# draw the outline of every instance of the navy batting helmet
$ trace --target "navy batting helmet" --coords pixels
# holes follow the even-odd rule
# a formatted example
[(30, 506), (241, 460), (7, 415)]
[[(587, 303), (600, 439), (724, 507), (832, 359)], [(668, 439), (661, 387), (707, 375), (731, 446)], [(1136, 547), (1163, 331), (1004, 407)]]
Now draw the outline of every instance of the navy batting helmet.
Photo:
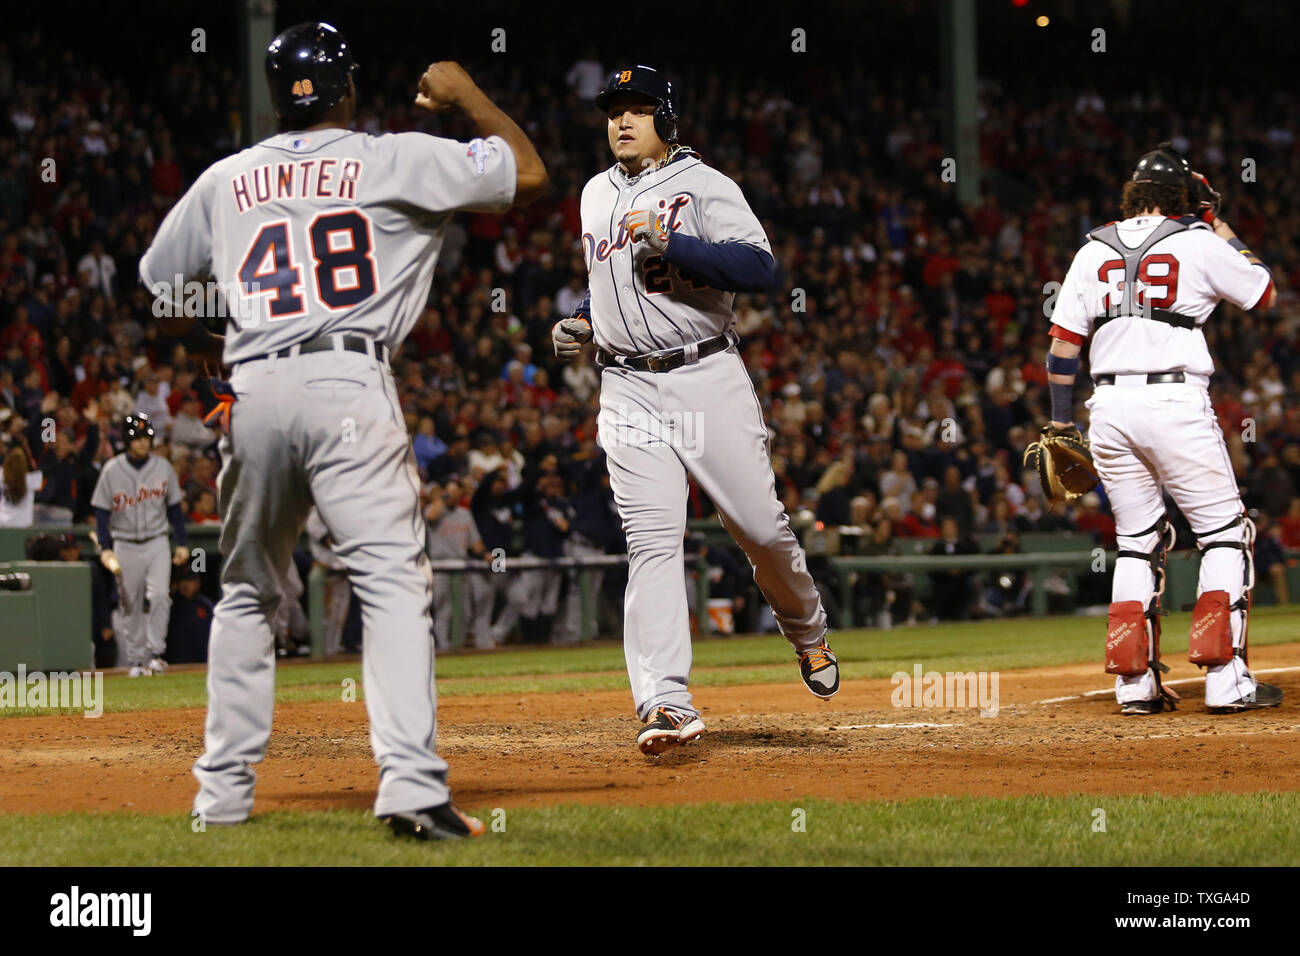
[(152, 440), (155, 436), (155, 431), (150, 416), (141, 412), (127, 415), (125, 419), (124, 436), (127, 443), (138, 437), (147, 437)]
[(631, 67), (613, 71), (603, 90), (595, 98), (594, 102), (597, 109), (607, 111), (611, 100), (618, 93), (638, 93), (658, 103), (653, 117), (656, 131), (661, 139), (669, 143), (676, 142), (678, 133), (678, 113), (672, 83), (654, 68), (642, 64)]
[(347, 41), (336, 28), (325, 22), (304, 22), (291, 27), (279, 34), (267, 48), (266, 72), (273, 104), (278, 115), (284, 119), (293, 119), (324, 111), (340, 102), (347, 95), (349, 75), (357, 66)]
[(1154, 150), (1143, 155), (1137, 164), (1131, 177), (1133, 182), (1186, 187), (1191, 177), (1190, 165), (1184, 157), (1167, 142), (1162, 142)]

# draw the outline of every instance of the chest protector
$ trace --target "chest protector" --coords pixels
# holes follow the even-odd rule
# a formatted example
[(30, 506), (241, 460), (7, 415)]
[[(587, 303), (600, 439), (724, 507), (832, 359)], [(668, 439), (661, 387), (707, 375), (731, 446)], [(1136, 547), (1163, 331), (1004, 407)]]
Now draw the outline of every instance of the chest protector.
[(1154, 308), (1138, 303), (1136, 297), (1136, 287), (1139, 264), (1153, 246), (1165, 238), (1191, 228), (1189, 223), (1179, 219), (1165, 218), (1151, 233), (1143, 243), (1132, 249), (1119, 240), (1117, 223), (1111, 223), (1089, 233), (1088, 238), (1105, 244), (1117, 253), (1124, 263), (1124, 278), (1122, 286), (1122, 298), (1118, 307), (1112, 305), (1106, 313), (1094, 318), (1094, 332), (1114, 319), (1122, 317), (1138, 317), (1162, 322), (1179, 328), (1194, 329), (1197, 325), (1194, 317), (1162, 309)]

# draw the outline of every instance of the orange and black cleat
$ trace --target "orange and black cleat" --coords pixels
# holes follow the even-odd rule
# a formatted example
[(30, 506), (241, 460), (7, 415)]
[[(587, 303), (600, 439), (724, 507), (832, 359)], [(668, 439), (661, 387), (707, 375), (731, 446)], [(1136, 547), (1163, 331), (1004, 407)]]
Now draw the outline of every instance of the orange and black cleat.
[(840, 680), (837, 659), (824, 640), (821, 644), (799, 654), (799, 660), (801, 676), (805, 684), (812, 693), (822, 699), (829, 699), (838, 691)]
[(478, 819), (463, 813), (450, 802), (418, 811), (388, 815), (381, 818), (388, 823), (395, 835), (424, 841), (481, 837), (486, 831), (484, 824)]
[(649, 756), (657, 756), (676, 746), (700, 739), (705, 731), (705, 726), (697, 714), (670, 706), (660, 706), (654, 710), (637, 736), (637, 743), (641, 752)]

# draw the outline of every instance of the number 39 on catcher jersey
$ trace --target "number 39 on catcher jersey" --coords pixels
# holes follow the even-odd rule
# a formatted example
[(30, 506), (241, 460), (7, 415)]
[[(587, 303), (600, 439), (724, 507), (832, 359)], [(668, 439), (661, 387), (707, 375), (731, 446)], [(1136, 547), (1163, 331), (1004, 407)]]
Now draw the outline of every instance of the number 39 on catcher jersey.
[[(1052, 317), (1052, 324), (1086, 338), (1096, 327), (1089, 355), (1091, 374), (1145, 373), (1180, 370), (1208, 376), (1215, 370), (1201, 327), (1222, 298), (1246, 310), (1257, 305), (1268, 289), (1270, 278), (1264, 267), (1251, 262), (1201, 221), (1189, 225), (1160, 216), (1141, 216), (1119, 222), (1107, 236), (1129, 250), (1139, 249), (1161, 229), (1168, 233), (1145, 249), (1136, 265), (1133, 290), (1125, 289), (1126, 261), (1118, 249), (1094, 237), (1106, 228), (1090, 233), (1090, 241), (1077, 252), (1059, 294)], [(1146, 317), (1156, 308), (1194, 321), (1194, 328), (1182, 328)]]

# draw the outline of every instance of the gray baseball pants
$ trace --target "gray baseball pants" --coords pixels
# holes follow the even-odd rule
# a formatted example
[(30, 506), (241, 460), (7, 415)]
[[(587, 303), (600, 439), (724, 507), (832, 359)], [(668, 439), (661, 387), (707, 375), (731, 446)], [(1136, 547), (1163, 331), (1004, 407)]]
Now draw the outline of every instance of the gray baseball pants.
[(667, 373), (641, 372), (610, 366), (602, 374), (598, 428), (599, 444), (606, 450), (612, 490), (628, 541), (629, 577), (625, 598), (624, 653), (637, 713), (643, 721), (660, 704), (695, 712), (687, 685), (692, 658), (683, 552), (688, 474), (694, 478), (718, 510), (723, 525), (746, 554), (754, 570), (754, 580), (773, 611), (780, 630), (798, 652), (812, 648), (824, 639), (828, 621), (802, 550), (775, 491), (766, 424), (744, 364), (735, 346)]
[(272, 621), (291, 554), (313, 501), (363, 606), (363, 669), (372, 748), (381, 771), (374, 811), (380, 815), (417, 810), (448, 802), (447, 765), (435, 752), (436, 726), (430, 571), (425, 553), (416, 466), (389, 368), (366, 354), (335, 350), (281, 359), (260, 359), (237, 365), (231, 381), (236, 394), (230, 434), (221, 440), (223, 467), (219, 480), (222, 517), (223, 593), (213, 618), (207, 682), (209, 701), (204, 753), (193, 768), (200, 785), (194, 807), (210, 823), (234, 823), (247, 818), (253, 805), (255, 766), (265, 755), (274, 705), (274, 641)]

